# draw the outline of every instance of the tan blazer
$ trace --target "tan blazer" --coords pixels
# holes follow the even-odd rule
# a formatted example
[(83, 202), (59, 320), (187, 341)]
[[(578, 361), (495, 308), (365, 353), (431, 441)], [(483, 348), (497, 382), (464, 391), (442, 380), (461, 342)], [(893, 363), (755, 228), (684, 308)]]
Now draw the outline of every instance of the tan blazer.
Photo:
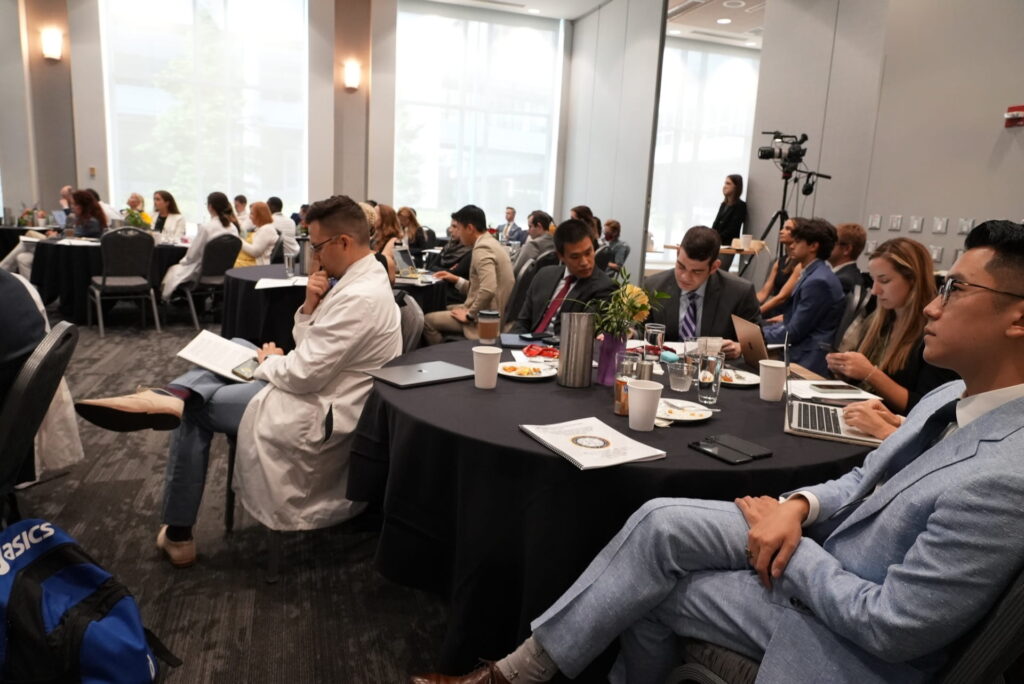
[(483, 232), (473, 245), (469, 280), (461, 279), (456, 283), (459, 290), (466, 293), (465, 307), (474, 319), (480, 310), (493, 310), (503, 312), (514, 285), (514, 275), (510, 258), (506, 249), (489, 233)]

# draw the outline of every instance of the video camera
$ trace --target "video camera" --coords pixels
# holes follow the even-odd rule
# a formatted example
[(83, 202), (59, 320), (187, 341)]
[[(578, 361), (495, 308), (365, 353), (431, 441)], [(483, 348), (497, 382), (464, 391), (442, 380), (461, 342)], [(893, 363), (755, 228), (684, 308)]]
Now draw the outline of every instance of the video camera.
[(776, 131), (763, 131), (762, 134), (772, 135), (772, 144), (768, 146), (762, 146), (758, 148), (758, 158), (766, 160), (771, 159), (779, 160), (783, 179), (789, 179), (799, 166), (808, 151), (803, 145), (808, 139), (806, 132), (799, 136), (786, 134)]

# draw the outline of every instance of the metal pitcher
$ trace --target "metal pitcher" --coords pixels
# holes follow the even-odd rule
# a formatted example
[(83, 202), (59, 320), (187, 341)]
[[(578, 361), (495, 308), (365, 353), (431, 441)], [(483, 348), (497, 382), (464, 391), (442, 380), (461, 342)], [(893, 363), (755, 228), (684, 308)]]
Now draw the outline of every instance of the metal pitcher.
[(310, 275), (313, 254), (309, 239), (300, 242), (300, 257), (296, 266), (296, 274), (306, 276)]
[(572, 388), (582, 388), (591, 386), (592, 374), (593, 348), (595, 332), (595, 313), (561, 313), (560, 336), (561, 340), (557, 381), (559, 385)]

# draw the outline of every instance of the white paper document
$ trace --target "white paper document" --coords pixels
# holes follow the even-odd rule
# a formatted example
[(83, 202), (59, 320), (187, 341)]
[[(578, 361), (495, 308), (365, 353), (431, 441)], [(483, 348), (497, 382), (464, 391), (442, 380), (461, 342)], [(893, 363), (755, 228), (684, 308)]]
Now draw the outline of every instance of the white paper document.
[(882, 399), (880, 397), (850, 385), (848, 390), (838, 391), (834, 389), (824, 390), (815, 387), (818, 386), (823, 388), (828, 386), (839, 387), (844, 383), (828, 380), (789, 380), (789, 390), (793, 397), (800, 399), (832, 400), (845, 402), (875, 399)]
[(292, 287), (306, 287), (308, 281), (308, 277), (302, 276), (282, 279), (274, 278), (262, 278), (258, 280), (254, 288), (256, 290)]
[(84, 238), (66, 238), (59, 240), (57, 244), (77, 246), (99, 246), (99, 240), (88, 239)]
[(233, 373), (233, 369), (257, 357), (256, 350), (239, 344), (208, 331), (203, 330), (178, 352), (177, 356), (233, 381), (240, 382), (245, 380)]
[(19, 236), (20, 242), (25, 243), (33, 244), (39, 242), (40, 238), (30, 237), (26, 235)]
[(664, 458), (667, 453), (632, 439), (608, 426), (597, 418), (590, 417), (566, 422), (547, 425), (519, 425), (521, 429), (529, 435), (565, 458), (582, 470), (606, 467), (624, 463), (647, 461)]

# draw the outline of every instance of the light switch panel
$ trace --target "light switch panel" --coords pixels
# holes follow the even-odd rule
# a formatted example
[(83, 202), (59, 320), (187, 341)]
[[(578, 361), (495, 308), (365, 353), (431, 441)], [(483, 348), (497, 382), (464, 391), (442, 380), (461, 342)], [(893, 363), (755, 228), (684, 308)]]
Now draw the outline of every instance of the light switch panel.
[(881, 222), (881, 215), (877, 214), (873, 214), (869, 216), (868, 223), (868, 230), (880, 230)]
[(958, 222), (958, 234), (965, 235), (969, 233), (974, 226), (975, 220), (972, 218), (960, 218)]
[(889, 220), (889, 225), (888, 230), (891, 232), (899, 232), (901, 227), (902, 221), (902, 215), (890, 215)]
[(910, 224), (907, 232), (916, 233), (921, 233), (923, 229), (923, 217), (919, 216), (912, 216), (910, 220)]
[(940, 263), (942, 259), (943, 253), (943, 247), (935, 245), (930, 245), (929, 250), (933, 259), (933, 262)]

